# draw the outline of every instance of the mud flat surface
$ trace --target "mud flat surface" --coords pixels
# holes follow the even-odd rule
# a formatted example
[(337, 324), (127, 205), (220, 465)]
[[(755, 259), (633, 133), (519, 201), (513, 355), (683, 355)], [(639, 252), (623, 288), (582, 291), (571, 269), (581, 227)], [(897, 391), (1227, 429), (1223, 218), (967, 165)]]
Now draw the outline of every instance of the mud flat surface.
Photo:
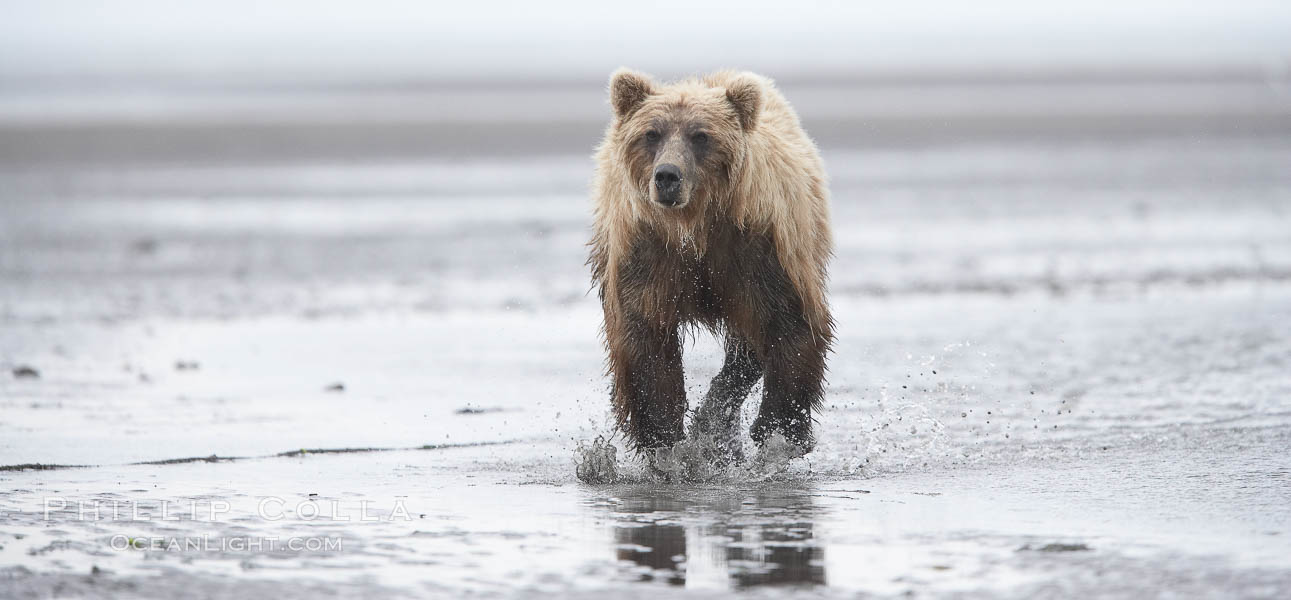
[[(200, 138), (230, 152), (76, 154), (59, 161), (6, 141), (0, 187), (0, 596), (545, 596), (550, 597), (781, 596), (1284, 597), (1291, 593), (1291, 165), (1285, 98), (1270, 95), (1238, 120), (1257, 127), (1210, 127), (1235, 113), (1209, 110), (1178, 132), (1146, 131), (979, 136), (953, 124), (917, 142), (821, 134), (833, 182), (838, 249), (832, 293), (840, 331), (815, 452), (772, 477), (732, 477), (700, 484), (661, 484), (620, 450), (618, 483), (588, 486), (575, 479), (575, 448), (610, 432), (596, 308), (584, 265), (590, 164), (580, 140), (523, 138), (508, 152), (359, 152), (286, 152), (237, 138)], [(687, 381), (697, 398), (718, 366), (717, 345), (701, 336), (687, 353)], [(258, 149), (237, 161), (239, 143)]]

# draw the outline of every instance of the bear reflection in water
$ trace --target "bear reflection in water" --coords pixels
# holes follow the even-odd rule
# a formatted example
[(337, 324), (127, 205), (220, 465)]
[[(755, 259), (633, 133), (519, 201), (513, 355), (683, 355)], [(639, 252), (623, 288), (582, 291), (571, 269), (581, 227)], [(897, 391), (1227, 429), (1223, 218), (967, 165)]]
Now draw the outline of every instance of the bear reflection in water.
[(675, 585), (685, 585), (688, 578), (711, 581), (714, 570), (724, 570), (727, 583), (735, 588), (787, 584), (812, 585), (825, 583), (824, 549), (814, 538), (812, 515), (816, 511), (809, 496), (753, 493), (733, 496), (724, 491), (721, 498), (667, 497), (654, 490), (641, 496), (620, 497), (612, 510), (616, 559), (634, 564), (633, 572), (642, 580), (666, 582)]

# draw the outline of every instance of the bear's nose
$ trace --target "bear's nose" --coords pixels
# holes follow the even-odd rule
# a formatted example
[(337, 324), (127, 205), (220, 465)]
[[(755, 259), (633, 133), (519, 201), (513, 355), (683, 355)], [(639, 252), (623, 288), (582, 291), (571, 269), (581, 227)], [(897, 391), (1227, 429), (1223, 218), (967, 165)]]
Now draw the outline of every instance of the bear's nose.
[(654, 173), (654, 177), (656, 185), (660, 190), (671, 190), (680, 186), (681, 179), (681, 171), (676, 165), (670, 164), (662, 164), (657, 167)]

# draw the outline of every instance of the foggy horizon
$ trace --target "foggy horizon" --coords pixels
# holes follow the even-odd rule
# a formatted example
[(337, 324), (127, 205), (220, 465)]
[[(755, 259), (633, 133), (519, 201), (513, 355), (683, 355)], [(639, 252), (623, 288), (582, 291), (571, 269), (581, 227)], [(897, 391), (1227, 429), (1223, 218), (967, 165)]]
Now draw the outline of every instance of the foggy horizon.
[[(1047, 6), (1010, 2), (968, 6), (949, 2), (922, 2), (897, 6), (862, 3), (807, 3), (780, 15), (772, 2), (704, 4), (667, 3), (625, 13), (622, 7), (575, 1), (538, 9), (519, 3), (476, 3), (441, 10), (438, 6), (403, 2), (349, 3), (186, 3), (182, 12), (155, 0), (136, 0), (99, 8), (61, 1), (12, 6), (0, 30), (0, 94), (67, 88), (269, 87), (523, 81), (600, 81), (616, 66), (628, 65), (665, 78), (728, 67), (766, 72), (780, 79), (1001, 72), (1019, 74), (1118, 71), (1252, 72), (1283, 79), (1291, 60), (1291, 4), (1272, 2), (1130, 3), (1102, 2)], [(580, 18), (564, 16), (572, 8)]]

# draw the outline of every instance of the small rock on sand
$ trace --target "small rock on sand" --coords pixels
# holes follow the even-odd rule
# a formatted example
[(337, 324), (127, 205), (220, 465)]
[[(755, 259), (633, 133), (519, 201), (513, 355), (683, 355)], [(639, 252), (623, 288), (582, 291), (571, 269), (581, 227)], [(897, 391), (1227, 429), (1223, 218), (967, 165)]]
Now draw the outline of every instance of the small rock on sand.
[(13, 376), (18, 379), (36, 379), (40, 377), (40, 372), (35, 368), (25, 365), (21, 365), (13, 368), (12, 372)]
[(1020, 551), (1057, 552), (1075, 552), (1090, 551), (1091, 549), (1087, 544), (1081, 543), (1050, 543), (1038, 546), (1025, 545), (1018, 549)]

